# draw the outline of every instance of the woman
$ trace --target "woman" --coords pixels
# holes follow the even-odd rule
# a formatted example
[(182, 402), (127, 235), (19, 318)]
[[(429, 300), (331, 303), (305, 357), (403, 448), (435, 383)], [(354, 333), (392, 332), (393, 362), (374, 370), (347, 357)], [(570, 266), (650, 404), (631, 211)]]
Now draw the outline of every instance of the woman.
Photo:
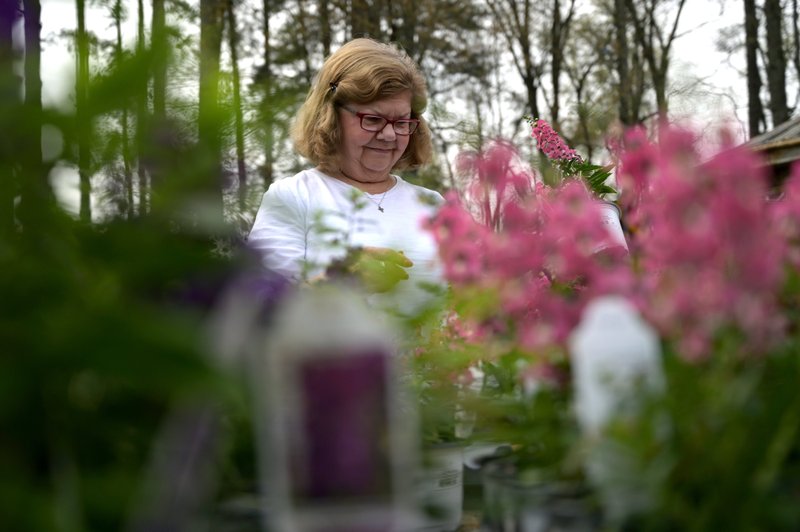
[(326, 60), (297, 117), (292, 133), (297, 151), (316, 166), (288, 178), (276, 181), (265, 194), (249, 237), (249, 244), (260, 252), (266, 267), (299, 281), (319, 277), (334, 260), (344, 257), (351, 249), (361, 250), (358, 260), (349, 265), (363, 275), (369, 288), (376, 292), (394, 291), (389, 303), (402, 312), (411, 311), (425, 299), (423, 284), (436, 283), (440, 280), (434, 241), (422, 225), (443, 200), (439, 193), (406, 182), (392, 171), (416, 168), (430, 161), (432, 150), (430, 132), (422, 113), (427, 103), (426, 84), (416, 64), (402, 51), (394, 46), (367, 39), (356, 39), (344, 45)]

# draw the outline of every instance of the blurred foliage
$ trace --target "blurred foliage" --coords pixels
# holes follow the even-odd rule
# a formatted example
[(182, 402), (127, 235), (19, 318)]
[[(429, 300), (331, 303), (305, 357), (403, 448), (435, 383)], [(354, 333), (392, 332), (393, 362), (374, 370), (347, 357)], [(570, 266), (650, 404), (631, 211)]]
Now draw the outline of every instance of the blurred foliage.
[[(238, 252), (235, 233), (219, 215), (207, 183), (197, 179), (213, 158), (198, 148), (192, 112), (164, 124), (138, 122), (132, 106), (150, 73), (150, 53), (120, 54), (89, 86), (86, 116), (79, 118), (67, 111), (35, 112), (34, 102), (19, 101), (18, 79), (5, 75), (14, 70), (15, 57), (0, 56), (2, 170), (0, 248), (0, 492), (0, 530), (115, 530), (128, 528), (148, 517), (148, 497), (154, 490), (153, 479), (170, 473), (159, 469), (159, 447), (172, 429), (176, 412), (197, 410), (218, 419), (208, 436), (210, 452), (201, 458), (214, 473), (207, 478), (186, 479), (207, 503), (230, 492), (253, 489), (255, 470), (247, 400), (238, 376), (218, 363), (210, 326), (220, 294), (248, 265)], [(101, 189), (113, 199), (94, 211), (94, 222), (78, 221), (59, 205), (49, 179), (77, 163), (77, 131), (82, 121), (93, 125), (91, 170), (96, 201)], [(188, 433), (175, 451), (182, 460), (196, 440)], [(147, 215), (133, 209), (143, 189), (150, 203)], [(137, 163), (148, 178), (147, 189), (135, 188)], [(47, 130), (43, 161), (40, 138), (43, 125)], [(211, 185), (219, 192), (221, 181)]]
[(51, 211), (51, 224), (38, 231), (22, 231), (0, 242), (0, 336), (3, 340), (0, 375), (0, 409), (3, 427), (0, 438), (2, 512), (16, 530), (120, 529), (144, 488), (143, 473), (166, 415), (176, 404), (195, 401), (226, 401), (236, 397), (229, 378), (214, 365), (207, 328), (208, 314), (221, 287), (234, 270), (232, 261), (214, 254), (211, 239), (178, 231), (156, 218), (85, 225)]
[(664, 359), (670, 393), (661, 399), (653, 398), (646, 407), (648, 415), (611, 426), (609, 433), (618, 454), (636, 462), (636, 467), (620, 469), (618, 479), (624, 482), (645, 482), (658, 498), (649, 512), (632, 517), (625, 525), (625, 530), (795, 530), (800, 519), (797, 501), (800, 490), (800, 394), (796, 385), (800, 372), (799, 347), (796, 338), (757, 362), (736, 357), (721, 357), (703, 364), (694, 364), (681, 359), (667, 344)]

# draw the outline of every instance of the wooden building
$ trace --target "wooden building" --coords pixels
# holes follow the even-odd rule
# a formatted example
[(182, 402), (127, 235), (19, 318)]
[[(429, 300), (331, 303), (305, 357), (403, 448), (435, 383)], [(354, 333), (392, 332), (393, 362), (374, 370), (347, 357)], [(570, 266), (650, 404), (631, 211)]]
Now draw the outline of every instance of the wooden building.
[(768, 131), (754, 137), (747, 142), (748, 146), (757, 151), (761, 152), (772, 169), (771, 179), (773, 187), (778, 188), (788, 176), (792, 165), (796, 161), (800, 160), (800, 115), (783, 123)]

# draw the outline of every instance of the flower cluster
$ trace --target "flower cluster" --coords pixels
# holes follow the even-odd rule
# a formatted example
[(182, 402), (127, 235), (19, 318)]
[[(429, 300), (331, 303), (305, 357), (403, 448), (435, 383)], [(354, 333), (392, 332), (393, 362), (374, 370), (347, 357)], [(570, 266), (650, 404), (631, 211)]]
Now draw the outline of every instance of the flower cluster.
[(534, 176), (522, 168), (512, 147), (499, 142), (481, 154), (471, 154), (461, 159), (461, 169), (471, 171), (475, 177), (467, 205), (453, 193), (429, 226), (439, 246), (447, 278), (452, 284), (460, 312), (496, 338), (500, 334), (510, 341), (532, 352), (563, 343), (578, 320), (583, 306), (598, 294), (627, 289), (630, 285), (629, 271), (617, 246), (601, 222), (600, 204), (579, 181), (571, 180), (554, 189), (535, 184)]
[(552, 161), (581, 161), (580, 157), (574, 149), (570, 148), (567, 144), (552, 127), (547, 121), (540, 119), (532, 119), (532, 137), (536, 140), (538, 148)]
[[(446, 345), (448, 354), (471, 366), (480, 359), (484, 384), (471, 406), (483, 441), (514, 442), (512, 454), (497, 461), (520, 479), (535, 478), (538, 490), (543, 483), (590, 485), (611, 528), (652, 529), (732, 528), (797, 529), (800, 513), (782, 521), (800, 489), (796, 479), (800, 442), (795, 426), (800, 416), (800, 394), (797, 390), (800, 301), (800, 165), (796, 166), (778, 197), (768, 189), (766, 167), (754, 152), (730, 145), (710, 159), (698, 153), (696, 137), (686, 130), (664, 127), (654, 140), (637, 128), (624, 134), (617, 160), (618, 200), (624, 214), (627, 250), (611, 237), (600, 215), (599, 189), (591, 186), (575, 160), (550, 160), (563, 177), (545, 185), (521, 164), (513, 147), (502, 142), (462, 158), (460, 168), (475, 178), (462, 199), (454, 193), (428, 226), (437, 241), (460, 323)], [(593, 410), (602, 414), (588, 430), (576, 422), (575, 415)], [(548, 124), (537, 121), (533, 134), (552, 142)], [(563, 147), (544, 153), (556, 158), (568, 153)], [(726, 485), (724, 497), (719, 496), (720, 481)], [(602, 184), (602, 171), (593, 178)]]
[(660, 330), (663, 336), (676, 342), (682, 355), (690, 360), (709, 357), (720, 333), (729, 329), (736, 331), (738, 345), (744, 352), (765, 351), (781, 340), (784, 327), (778, 307), (778, 296), (783, 285), (783, 267), (786, 250), (786, 239), (772, 227), (775, 218), (790, 219), (782, 211), (793, 207), (791, 202), (773, 205), (768, 202), (764, 167), (755, 155), (744, 148), (729, 148), (705, 162), (701, 162), (693, 135), (685, 131), (663, 128), (657, 145), (648, 141), (639, 129), (628, 133), (628, 150), (622, 154), (618, 179), (623, 190), (620, 200), (638, 230), (631, 243), (640, 265), (640, 296), (645, 314)]
[(603, 166), (596, 165), (583, 160), (558, 134), (549, 123), (543, 120), (534, 118), (527, 118), (531, 126), (532, 136), (535, 140), (539, 149), (549, 161), (542, 168), (545, 180), (552, 184), (556, 184), (564, 179), (577, 178), (581, 179), (589, 190), (597, 197), (602, 198), (610, 194), (616, 194), (616, 189), (607, 184), (613, 165)]
[[(452, 283), (463, 312), (490, 336), (501, 337), (531, 352), (562, 345), (575, 326), (586, 303), (598, 295), (612, 293), (628, 296), (688, 361), (709, 357), (723, 336), (734, 342), (742, 353), (765, 352), (782, 340), (787, 324), (779, 307), (789, 261), (797, 267), (800, 257), (800, 170), (788, 181), (782, 200), (769, 201), (765, 171), (758, 157), (744, 148), (730, 147), (711, 159), (702, 161), (693, 134), (676, 128), (664, 128), (654, 143), (640, 130), (628, 131), (617, 177), (622, 190), (620, 201), (630, 225), (639, 229), (630, 238), (630, 260), (625, 260), (600, 220), (598, 202), (580, 180), (567, 178), (554, 187), (545, 187), (520, 164), (514, 147), (501, 141), (482, 153), (471, 153), (460, 158), (460, 168), (475, 177), (463, 201), (453, 193), (430, 226), (439, 246), (447, 279)], [(537, 120), (533, 132), (554, 157), (573, 156), (547, 122)]]

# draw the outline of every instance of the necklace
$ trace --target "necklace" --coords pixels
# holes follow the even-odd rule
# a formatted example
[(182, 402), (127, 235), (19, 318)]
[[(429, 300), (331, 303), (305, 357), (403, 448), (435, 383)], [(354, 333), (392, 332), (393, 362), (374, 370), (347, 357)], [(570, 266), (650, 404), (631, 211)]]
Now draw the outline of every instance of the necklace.
[(385, 212), (383, 206), (382, 208), (382, 204), (387, 194), (391, 189), (387, 189), (381, 196), (379, 201), (377, 201), (368, 194), (367, 193), (363, 193), (366, 197), (368, 199), (374, 203), (377, 207), (378, 211), (382, 212), (381, 213)]
[[(371, 195), (364, 191), (361, 191), (364, 196), (369, 200), (376, 205), (379, 212), (383, 213), (386, 210), (381, 206), (384, 200), (389, 191), (393, 189), (397, 179), (390, 175), (386, 179), (392, 179), (392, 185), (383, 192), (379, 200), (375, 200)], [(338, 170), (343, 176), (352, 181), (357, 183), (364, 184), (370, 183), (353, 178), (340, 169)]]

